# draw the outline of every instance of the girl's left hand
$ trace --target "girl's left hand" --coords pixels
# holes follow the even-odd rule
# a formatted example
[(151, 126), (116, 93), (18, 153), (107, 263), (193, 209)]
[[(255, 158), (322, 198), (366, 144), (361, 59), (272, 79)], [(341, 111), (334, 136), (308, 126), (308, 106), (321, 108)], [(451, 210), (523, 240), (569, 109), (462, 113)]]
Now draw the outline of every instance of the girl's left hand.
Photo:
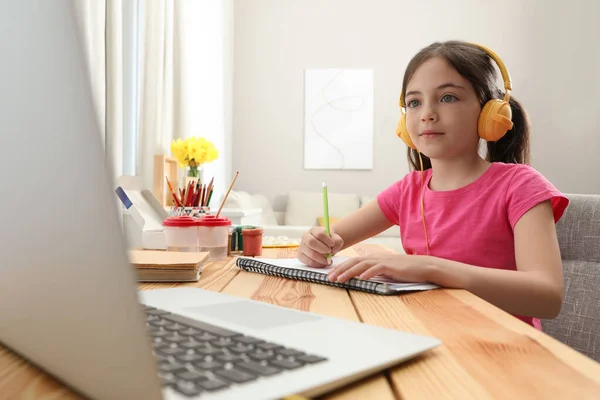
[(431, 260), (426, 256), (398, 254), (380, 254), (368, 256), (352, 258), (342, 263), (329, 272), (328, 277), (330, 281), (344, 282), (354, 277), (361, 279), (366, 280), (379, 275), (401, 282), (430, 282), (431, 276)]

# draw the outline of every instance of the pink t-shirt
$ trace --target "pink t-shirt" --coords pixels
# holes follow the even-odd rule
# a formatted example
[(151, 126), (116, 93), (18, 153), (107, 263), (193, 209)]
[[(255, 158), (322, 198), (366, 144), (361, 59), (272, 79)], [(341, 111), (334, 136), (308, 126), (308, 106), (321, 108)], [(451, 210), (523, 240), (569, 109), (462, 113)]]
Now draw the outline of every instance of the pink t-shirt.
[[(516, 270), (513, 227), (521, 217), (534, 206), (546, 200), (551, 200), (555, 222), (560, 219), (570, 201), (536, 170), (525, 164), (508, 164), (496, 162), (492, 164), (477, 180), (459, 189), (447, 191), (432, 191), (429, 187), (431, 169), (425, 171), (424, 211), (429, 245), (430, 255), (482, 267), (512, 270)], [(381, 192), (377, 198), (381, 210), (391, 222), (399, 226), (403, 248), (407, 254), (426, 254), (426, 244), (420, 206), (421, 184), (421, 171), (413, 171)], [(520, 319), (541, 330), (539, 319), (529, 317), (515, 316)]]

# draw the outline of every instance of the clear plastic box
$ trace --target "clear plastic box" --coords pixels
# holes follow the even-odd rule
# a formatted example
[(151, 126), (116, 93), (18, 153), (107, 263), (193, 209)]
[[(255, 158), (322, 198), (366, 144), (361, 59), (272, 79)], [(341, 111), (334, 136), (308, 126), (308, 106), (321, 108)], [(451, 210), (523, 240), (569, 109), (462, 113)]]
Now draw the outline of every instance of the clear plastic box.
[(231, 221), (227, 217), (211, 215), (202, 216), (198, 221), (198, 247), (199, 251), (209, 251), (209, 260), (221, 260), (226, 259), (228, 250), (229, 227), (231, 226)]
[(188, 216), (167, 217), (163, 222), (166, 242), (166, 250), (169, 251), (194, 252), (198, 251), (199, 227), (199, 219)]

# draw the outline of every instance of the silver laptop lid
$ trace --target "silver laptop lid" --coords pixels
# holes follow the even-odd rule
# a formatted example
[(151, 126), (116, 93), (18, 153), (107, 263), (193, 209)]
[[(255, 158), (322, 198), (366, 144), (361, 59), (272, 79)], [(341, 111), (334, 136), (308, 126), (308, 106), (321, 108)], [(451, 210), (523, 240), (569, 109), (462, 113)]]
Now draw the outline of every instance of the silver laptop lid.
[(0, 147), (3, 152), (0, 163), (3, 174), (0, 204), (5, 216), (1, 222), (0, 301), (0, 341), (89, 397), (109, 399), (160, 399), (160, 388), (149, 343), (146, 339), (144, 318), (138, 307), (134, 274), (128, 264), (120, 230), (113, 184), (104, 163), (105, 158), (91, 96), (87, 71), (71, 0), (0, 0), (0, 47), (2, 54), (0, 65)]

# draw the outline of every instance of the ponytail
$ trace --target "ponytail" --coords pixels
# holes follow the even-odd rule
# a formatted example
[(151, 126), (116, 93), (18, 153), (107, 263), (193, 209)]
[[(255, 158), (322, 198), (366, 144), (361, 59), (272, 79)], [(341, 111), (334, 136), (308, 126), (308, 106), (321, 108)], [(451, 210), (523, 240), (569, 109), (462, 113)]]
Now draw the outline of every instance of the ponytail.
[[(506, 133), (501, 139), (496, 142), (487, 142), (487, 153), (486, 160), (490, 162), (498, 162), (518, 164), (529, 164), (530, 160), (530, 125), (528, 117), (521, 104), (514, 98), (514, 97), (510, 97), (509, 103), (512, 113), (513, 128)], [(503, 98), (504, 94), (499, 90), (497, 93), (498, 98)]]
[[(489, 162), (498, 162), (518, 164), (529, 164), (530, 160), (530, 125), (528, 117), (521, 105), (514, 97), (510, 97), (509, 103), (512, 113), (513, 128), (506, 133), (501, 139), (495, 142), (487, 142), (487, 151), (486, 160)], [(410, 170), (421, 170), (421, 168), (418, 151), (408, 148), (407, 153)], [(431, 168), (431, 159), (421, 153), (424, 171)], [(497, 98), (503, 98), (504, 94), (499, 90), (497, 93)]]

